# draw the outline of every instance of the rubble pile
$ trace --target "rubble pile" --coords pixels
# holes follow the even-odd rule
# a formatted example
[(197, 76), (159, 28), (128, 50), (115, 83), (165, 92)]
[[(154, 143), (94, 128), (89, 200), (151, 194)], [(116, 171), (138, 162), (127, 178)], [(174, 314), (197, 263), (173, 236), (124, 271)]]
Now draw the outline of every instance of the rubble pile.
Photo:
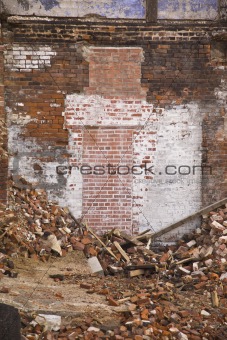
[[(94, 272), (112, 275), (126, 274), (128, 277), (147, 276), (157, 274), (161, 277), (183, 278), (184, 281), (192, 282), (196, 283), (199, 279), (207, 274), (211, 277), (217, 278), (223, 281), (227, 278), (227, 207), (225, 206), (216, 210), (212, 211), (207, 215), (203, 216), (201, 227), (186, 235), (174, 245), (155, 247), (155, 253), (152, 249), (152, 235), (149, 230), (145, 231), (137, 236), (131, 237), (120, 230), (114, 229), (107, 234), (103, 235), (102, 240), (88, 227), (82, 226), (81, 230), (84, 234), (80, 236), (80, 242), (76, 237), (76, 249), (83, 250), (86, 256), (91, 259), (96, 256), (101, 266)], [(72, 243), (75, 241), (71, 239)]]
[(190, 275), (195, 278), (209, 271), (213, 271), (224, 278), (227, 266), (227, 210), (226, 205), (204, 216), (201, 226), (191, 233), (186, 235), (174, 245), (163, 247), (155, 248), (156, 252), (152, 251), (152, 235), (149, 229), (138, 235), (130, 236), (122, 231), (114, 229), (104, 235), (99, 236), (88, 226), (75, 219), (67, 208), (63, 208), (54, 203), (49, 202), (44, 189), (35, 189), (22, 179), (20, 180), (27, 187), (21, 188), (11, 181), (9, 197), (10, 202), (9, 209), (0, 218), (0, 242), (2, 253), (12, 256), (18, 253), (26, 257), (42, 258), (44, 262), (51, 255), (63, 256), (68, 252), (74, 250), (81, 250), (89, 260), (93, 272), (108, 275), (122, 274), (132, 277), (157, 273), (163, 275), (175, 277)]
[[(102, 236), (96, 234), (93, 228), (75, 219), (67, 208), (60, 207), (54, 202), (50, 203), (44, 190), (31, 188), (26, 182), (26, 188), (21, 188), (11, 182), (9, 209), (0, 215), (0, 274), (15, 277), (13, 257), (19, 255), (47, 261), (50, 256), (63, 256), (68, 252), (75, 250), (84, 252), (93, 274), (85, 277), (54, 275), (53, 281), (63, 281), (67, 289), (67, 283), (78, 285), (81, 289), (85, 289), (88, 294), (102, 294), (114, 312), (119, 324), (106, 324), (92, 315), (79, 322), (64, 324), (59, 316), (28, 315), (24, 313), (22, 319), (23, 333), (28, 339), (43, 340), (66, 339), (153, 339), (206, 340), (218, 339), (223, 340), (227, 338), (227, 205), (203, 215), (201, 227), (186, 235), (174, 245), (161, 245), (153, 247), (155, 241), (149, 229), (138, 235), (130, 236), (122, 231), (114, 229)], [(52, 320), (58, 320), (57, 326), (52, 324)]]
[[(48, 202), (46, 191), (42, 189), (35, 189), (21, 178), (22, 189), (12, 181), (10, 182), (9, 199), (9, 208), (0, 217), (0, 242), (1, 248), (5, 254), (12, 256), (19, 254), (25, 257), (39, 258), (46, 261), (50, 255), (64, 256), (68, 251), (72, 251), (73, 247), (70, 242), (70, 238), (75, 230), (75, 222), (67, 208), (62, 208), (56, 204)], [(24, 184), (24, 189), (22, 184)]]

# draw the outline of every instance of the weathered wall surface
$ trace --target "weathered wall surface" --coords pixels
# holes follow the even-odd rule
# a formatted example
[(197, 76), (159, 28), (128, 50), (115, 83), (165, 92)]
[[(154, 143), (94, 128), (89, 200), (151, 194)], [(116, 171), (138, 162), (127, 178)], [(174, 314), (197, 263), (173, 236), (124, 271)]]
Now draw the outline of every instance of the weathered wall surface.
[[(123, 0), (119, 1), (109, 0), (90, 0), (88, 1), (76, 0), (2, 0), (2, 11), (9, 14), (20, 15), (52, 16), (59, 17), (81, 17), (93, 15), (110, 18), (122, 18), (145, 19), (146, 13), (146, 0)], [(220, 1), (221, 15), (224, 15), (225, 0), (162, 0), (158, 0), (158, 19), (181, 19), (204, 20), (217, 20), (219, 16), (219, 1)], [(148, 6), (153, 6), (152, 2), (149, 2)]]
[[(82, 137), (74, 140), (72, 147), (78, 151), (73, 155), (70, 165), (77, 170), (77, 177), (84, 177), (83, 196), (80, 208), (89, 224), (97, 228), (101, 225), (104, 231), (110, 229), (113, 225), (131, 232), (138, 231), (138, 227), (145, 228), (159, 226), (160, 228), (169, 224), (174, 220), (176, 213), (178, 218), (182, 217), (199, 209), (201, 205), (201, 171), (196, 171), (189, 186), (189, 178), (184, 181), (184, 173), (192, 172), (192, 165), (201, 165), (202, 119), (202, 114), (196, 104), (186, 105), (176, 105), (170, 110), (154, 110), (154, 106), (146, 102), (146, 94), (145, 89), (141, 87), (141, 63), (143, 59), (143, 50), (139, 48), (96, 48), (87, 49), (86, 55), (89, 62), (89, 87), (85, 89), (84, 94), (67, 96), (65, 116), (66, 127), (70, 131), (79, 133)], [(80, 170), (84, 163), (88, 165), (88, 176), (82, 176)], [(182, 170), (183, 176), (177, 173), (173, 175), (175, 168)], [(164, 168), (169, 164), (169, 180)], [(188, 197), (186, 205), (182, 203), (182, 197)], [(83, 149), (88, 139), (90, 148)], [(161, 216), (164, 209), (168, 212), (165, 216)], [(108, 168), (108, 164), (112, 164), (114, 168)], [(97, 166), (100, 172), (95, 171)], [(145, 170), (152, 167), (151, 171)]]
[(208, 20), (217, 20), (219, 16), (218, 12), (219, 6), (218, 0), (197, 0), (199, 1), (191, 0), (158, 0), (158, 19), (184, 19), (199, 20), (203, 19)]
[(227, 19), (227, 0), (220, 0), (220, 19), (224, 21), (226, 21)]
[(0, 26), (0, 204), (6, 204), (7, 196), (7, 185), (8, 167), (7, 144), (6, 117), (5, 119), (4, 100), (4, 57), (3, 55), (4, 49), (1, 38), (2, 36), (2, 32), (1, 23)]
[(63, 176), (57, 174), (56, 169), (59, 166), (63, 166), (68, 164), (68, 155), (66, 147), (68, 143), (68, 132), (63, 128), (64, 118), (62, 114), (64, 107), (65, 92), (80, 92), (87, 83), (87, 72), (88, 74), (87, 62), (82, 59), (75, 46), (70, 48), (58, 45), (50, 46), (43, 44), (34, 45), (29, 44), (14, 44), (5, 51), (5, 67), (7, 75), (5, 79), (6, 93), (6, 110), (8, 114), (10, 127), (8, 131), (8, 143), (10, 152), (14, 155), (11, 159), (10, 164), (10, 168), (15, 175), (21, 173), (30, 181), (44, 185), (53, 198), (57, 198), (64, 205), (66, 200), (71, 202), (70, 198), (74, 199), (73, 192), (67, 190), (67, 185), (70, 185), (71, 175), (68, 182)]
[[(70, 207), (76, 217), (81, 217), (98, 230), (120, 227), (131, 233), (148, 227), (157, 230), (192, 213), (202, 206), (222, 198), (227, 195), (226, 170), (226, 57), (218, 58), (211, 54), (211, 42), (216, 33), (222, 31), (219, 26), (165, 26), (105, 23), (88, 25), (84, 23), (21, 20), (11, 18), (8, 24), (14, 35), (13, 42), (8, 44), (5, 50), (5, 74), (6, 104), (9, 126), (9, 147), (11, 154), (10, 168), (15, 177), (22, 175), (28, 180), (46, 188), (50, 197)], [(108, 166), (120, 163), (120, 172), (127, 171), (127, 167), (137, 166), (135, 173), (117, 174), (89, 174), (96, 165)], [(201, 165), (206, 167), (202, 175)], [(83, 165), (89, 166), (81, 171)], [(196, 226), (188, 224), (187, 228)], [(144, 171), (151, 166), (151, 170)]]
[(145, 0), (123, 0), (119, 1), (111, 0), (91, 0), (87, 1), (79, 0), (2, 0), (3, 11), (10, 14), (21, 15), (32, 15), (35, 13), (36, 16), (48, 16), (71, 17), (82, 17), (92, 15), (96, 15), (111, 18), (129, 18), (140, 19), (145, 18)]

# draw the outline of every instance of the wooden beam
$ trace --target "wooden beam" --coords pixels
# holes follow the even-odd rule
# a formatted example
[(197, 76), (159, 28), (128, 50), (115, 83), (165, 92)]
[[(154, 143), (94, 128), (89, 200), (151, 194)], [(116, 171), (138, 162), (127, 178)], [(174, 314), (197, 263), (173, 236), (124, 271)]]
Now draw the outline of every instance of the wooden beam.
[(92, 229), (87, 226), (86, 225), (87, 230), (99, 241), (104, 248), (108, 251), (111, 256), (112, 256), (117, 260), (118, 260), (116, 256), (109, 247), (107, 247), (101, 239), (94, 233)]
[(143, 275), (145, 272), (143, 269), (136, 269), (138, 270), (133, 270), (129, 272), (129, 276), (132, 277)]
[(123, 231), (119, 230), (115, 230), (114, 229), (113, 234), (119, 237), (121, 237), (127, 241), (128, 242), (137, 246), (143, 246), (144, 244), (136, 239), (136, 238), (130, 236)]
[(124, 268), (127, 270), (134, 270), (141, 269), (146, 270), (144, 269), (148, 270), (152, 270), (156, 271), (156, 264), (150, 263), (146, 264), (134, 265), (129, 265), (126, 267)]
[(129, 257), (125, 252), (117, 241), (114, 241), (113, 243), (114, 245), (118, 250), (122, 256), (126, 261), (126, 262), (130, 262), (130, 258)]
[(79, 228), (83, 228), (84, 227), (97, 239), (104, 248), (108, 251), (111, 256), (112, 256), (117, 260), (118, 260), (116, 256), (109, 247), (107, 247), (101, 239), (95, 234), (93, 230), (86, 225), (78, 221), (73, 215), (71, 211), (69, 211), (70, 213), (70, 215), (73, 219)]
[(146, 20), (149, 24), (151, 22), (155, 22), (157, 21), (158, 11), (158, 0), (146, 0)]
[(183, 224), (192, 220), (195, 218), (207, 213), (221, 206), (226, 203), (227, 203), (227, 198), (225, 198), (215, 203), (205, 207), (202, 209), (192, 214), (185, 218), (180, 220), (157, 232), (152, 235), (152, 239), (159, 237), (177, 228)]

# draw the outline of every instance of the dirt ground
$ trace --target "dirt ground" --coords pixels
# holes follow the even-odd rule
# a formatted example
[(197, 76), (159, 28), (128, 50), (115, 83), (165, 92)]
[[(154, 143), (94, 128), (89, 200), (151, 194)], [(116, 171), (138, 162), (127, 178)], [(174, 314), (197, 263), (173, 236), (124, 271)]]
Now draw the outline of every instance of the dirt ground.
[[(0, 301), (14, 306), (20, 310), (31, 312), (55, 314), (67, 317), (84, 317), (87, 315), (96, 315), (97, 318), (112, 319), (114, 311), (114, 307), (108, 306), (107, 302), (104, 296), (94, 294), (90, 295), (86, 293), (86, 290), (80, 288), (80, 284), (81, 280), (89, 279), (91, 276), (87, 261), (82, 252), (68, 253), (66, 257), (59, 258), (52, 258), (46, 263), (28, 258), (22, 258), (14, 259), (15, 269), (18, 273), (18, 278), (3, 277), (0, 282), (0, 290), (4, 287), (9, 288), (9, 293), (0, 293)], [(64, 275), (67, 278), (73, 277), (73, 280), (65, 280), (57, 282), (48, 276), (58, 274)]]

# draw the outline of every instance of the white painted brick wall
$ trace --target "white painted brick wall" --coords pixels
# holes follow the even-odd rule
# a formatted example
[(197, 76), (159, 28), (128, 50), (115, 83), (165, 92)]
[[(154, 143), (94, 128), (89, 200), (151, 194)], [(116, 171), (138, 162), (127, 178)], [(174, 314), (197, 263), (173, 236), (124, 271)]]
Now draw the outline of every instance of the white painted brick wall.
[[(70, 147), (72, 164), (81, 164), (83, 150), (82, 145), (77, 143), (77, 135), (72, 132), (78, 128), (86, 130), (86, 126), (111, 126), (134, 127), (133, 158), (134, 164), (140, 165), (145, 160), (149, 161), (149, 166), (153, 165), (155, 174), (148, 177), (144, 173), (133, 177), (133, 222), (135, 229), (138, 225), (141, 230), (149, 228), (157, 231), (185, 217), (201, 208), (201, 174), (199, 170), (194, 174), (185, 175), (177, 174), (173, 176), (165, 174), (165, 166), (174, 165), (178, 170), (181, 165), (186, 165), (192, 171), (193, 167), (201, 165), (202, 119), (202, 115), (197, 104), (184, 105), (177, 105), (171, 110), (156, 109), (153, 113), (153, 106), (145, 101), (112, 99), (104, 98), (100, 96), (80, 95), (74, 95), (66, 96), (65, 125), (71, 132)], [(179, 230), (181, 234), (196, 226), (192, 224), (188, 224)], [(78, 201), (73, 211), (78, 210)], [(80, 184), (83, 178), (79, 177)], [(140, 116), (134, 116), (135, 112)]]
[(41, 46), (37, 49), (33, 47), (28, 46), (26, 47), (16, 44), (12, 46), (12, 50), (7, 50), (5, 53), (5, 66), (12, 71), (25, 71), (30, 72), (34, 69), (41, 69), (51, 66), (51, 60), (56, 54), (50, 46)]

